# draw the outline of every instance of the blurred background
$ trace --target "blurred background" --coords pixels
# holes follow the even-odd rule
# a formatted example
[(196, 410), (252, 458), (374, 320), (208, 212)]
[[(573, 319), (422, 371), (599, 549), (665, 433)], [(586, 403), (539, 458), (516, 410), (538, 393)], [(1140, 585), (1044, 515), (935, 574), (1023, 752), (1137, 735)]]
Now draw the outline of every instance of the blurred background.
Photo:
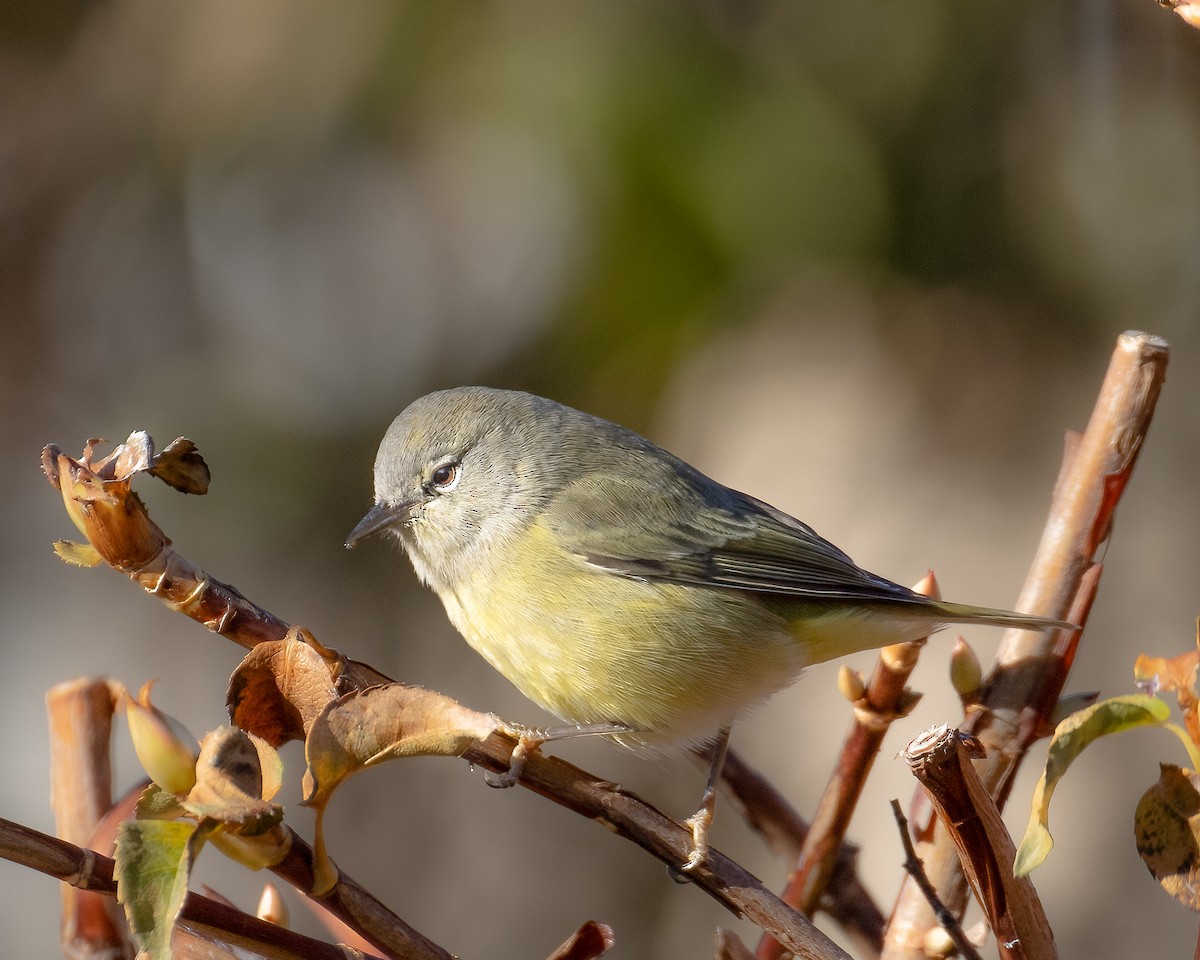
[[(198, 734), (224, 721), (223, 692), (240, 650), (142, 595), (113, 571), (67, 569), (49, 543), (75, 533), (37, 467), (40, 448), (148, 429), (162, 446), (179, 434), (195, 439), (214, 471), (211, 493), (201, 500), (142, 483), (152, 514), (187, 557), (328, 644), (394, 675), (524, 723), (546, 720), (464, 645), (396, 550), (374, 541), (349, 554), (340, 544), (370, 503), (373, 450), (394, 414), (427, 390), (469, 382), (529, 389), (638, 428), (717, 478), (799, 515), (869, 568), (908, 584), (934, 566), (948, 599), (1005, 607), (1015, 599), (1043, 523), (1067, 428), (1084, 427), (1117, 334), (1138, 327), (1166, 337), (1174, 357), (1158, 416), (1117, 520), (1101, 590), (1069, 689), (1130, 693), (1136, 653), (1176, 654), (1194, 643), (1200, 540), (1194, 486), (1200, 419), (1200, 35), (1149, 0), (871, 4), (791, 2), (509, 3), (47, 3), (0, 5), (0, 437), (15, 463), (0, 519), (0, 722), (8, 732), (0, 816), (51, 832), (43, 692), (77, 674), (109, 674), (135, 687), (157, 676), (156, 702)], [(389, 764), (344, 786), (328, 817), (333, 856), (415, 927), (462, 957), (542, 958), (588, 917), (615, 925), (621, 958), (708, 956), (716, 924), (757, 935), (632, 846), (522, 790), (492, 791), (460, 761), (425, 759)], [(1036, 878), (1064, 956), (1187, 955), (1197, 921), (1158, 889), (1133, 849), (1133, 807), (1164, 761), (1186, 763), (1174, 739), (1148, 730), (1097, 745), (1058, 790), (1051, 822), (1058, 845)], [(819, 793), (849, 716), (826, 664), (739, 726), (733, 743), (808, 811)], [(913, 681), (927, 699), (889, 738), (853, 827), (867, 884), (887, 912), (898, 886), (902, 854), (885, 804), (914, 790), (894, 754), (926, 725), (959, 719), (946, 676), (947, 635), (930, 646)], [(600, 742), (555, 751), (681, 817), (695, 808), (704, 776), (686, 760), (647, 761)], [(0, 861), (0, 927), (13, 955), (54, 956), (59, 892), (52, 880)], [(714, 843), (779, 890), (787, 871), (720, 805)], [(206, 851), (198, 875), (249, 909), (263, 878), (227, 868)], [(1007, 819), (1020, 835), (1041, 751), (1016, 786)], [(119, 790), (139, 776), (122, 726), (116, 734)], [(987, 662), (1001, 635), (983, 628), (968, 637)], [(285, 754), (294, 803), (304, 760), (293, 748)], [(288, 819), (308, 833), (312, 815), (294, 807)]]

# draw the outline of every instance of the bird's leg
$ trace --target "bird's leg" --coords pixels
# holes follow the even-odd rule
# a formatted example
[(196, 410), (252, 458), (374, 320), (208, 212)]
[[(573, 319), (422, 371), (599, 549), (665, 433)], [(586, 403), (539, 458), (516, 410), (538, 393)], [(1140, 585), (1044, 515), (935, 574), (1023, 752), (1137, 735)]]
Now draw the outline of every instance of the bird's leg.
[(693, 870), (703, 864), (707, 858), (709, 849), (708, 832), (713, 819), (718, 785), (728, 749), (731, 731), (731, 726), (726, 726), (720, 732), (711, 747), (709, 772), (705, 789), (699, 809), (684, 822), (692, 834), (692, 849), (682, 869), (684, 873)]
[(530, 728), (503, 722), (499, 730), (517, 740), (517, 744), (512, 753), (508, 770), (499, 774), (485, 773), (485, 782), (493, 788), (508, 788), (517, 784), (528, 756), (538, 752), (544, 744), (552, 741), (582, 737), (633, 733), (635, 728), (619, 723), (599, 723), (567, 726), (544, 729)]

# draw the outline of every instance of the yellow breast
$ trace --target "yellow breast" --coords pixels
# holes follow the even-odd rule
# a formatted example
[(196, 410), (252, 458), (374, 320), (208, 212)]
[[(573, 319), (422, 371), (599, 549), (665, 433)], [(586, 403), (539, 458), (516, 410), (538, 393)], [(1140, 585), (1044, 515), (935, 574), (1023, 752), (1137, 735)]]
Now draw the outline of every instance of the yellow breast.
[(738, 713), (790, 683), (804, 666), (804, 654), (782, 617), (753, 596), (734, 591), (640, 581), (598, 569), (561, 550), (545, 528), (535, 523), (504, 550), (494, 550), (498, 561), (457, 586), (440, 592), (450, 619), (474, 648), (526, 695), (566, 721), (577, 723), (619, 722), (640, 731), (636, 739), (650, 744), (695, 743), (710, 737)]

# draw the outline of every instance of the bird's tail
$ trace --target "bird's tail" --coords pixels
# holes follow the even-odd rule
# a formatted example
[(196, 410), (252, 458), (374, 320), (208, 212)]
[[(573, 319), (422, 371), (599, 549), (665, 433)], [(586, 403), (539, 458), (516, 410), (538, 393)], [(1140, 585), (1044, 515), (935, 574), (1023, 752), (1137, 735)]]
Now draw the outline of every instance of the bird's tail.
[(945, 617), (944, 623), (974, 623), (1002, 627), (1009, 627), (1032, 630), (1063, 629), (1075, 630), (1079, 629), (1078, 625), (1062, 620), (1038, 617), (1010, 611), (940, 601), (935, 604), (937, 608)]

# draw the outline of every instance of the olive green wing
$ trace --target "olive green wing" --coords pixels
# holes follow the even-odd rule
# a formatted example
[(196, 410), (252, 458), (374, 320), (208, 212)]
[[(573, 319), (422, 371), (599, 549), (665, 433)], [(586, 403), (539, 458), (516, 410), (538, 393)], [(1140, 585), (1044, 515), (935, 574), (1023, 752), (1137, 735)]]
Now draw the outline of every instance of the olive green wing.
[(628, 471), (589, 474), (568, 484), (552, 502), (543, 519), (564, 548), (594, 566), (631, 578), (735, 589), (820, 601), (896, 602), (929, 605), (929, 600), (904, 587), (867, 572), (805, 524), (756, 499), (717, 484), (678, 461), (675, 470), (651, 469), (632, 477)]

